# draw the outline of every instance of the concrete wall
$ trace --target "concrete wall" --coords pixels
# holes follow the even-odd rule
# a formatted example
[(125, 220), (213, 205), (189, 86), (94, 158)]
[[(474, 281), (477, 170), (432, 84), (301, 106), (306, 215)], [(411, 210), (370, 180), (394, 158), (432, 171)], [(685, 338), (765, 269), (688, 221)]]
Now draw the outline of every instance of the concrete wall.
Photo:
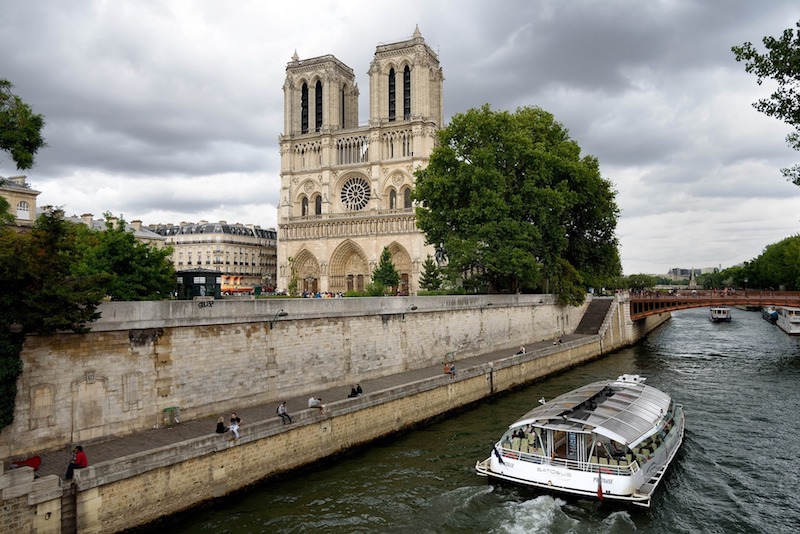
[[(293, 396), (435, 364), (452, 352), (458, 358), (551, 338), (574, 329), (585, 308), (562, 308), (553, 304), (550, 295), (494, 295), (473, 297), (221, 300), (109, 303), (100, 306), (101, 316), (88, 335), (64, 334), (27, 338), (22, 355), (24, 369), (18, 385), (14, 423), (0, 432), (0, 457), (20, 456), (35, 450), (55, 449), (110, 436), (119, 436), (164, 425), (164, 408), (179, 406), (183, 420), (188, 420), (288, 396)], [(314, 380), (309, 380), (308, 369), (314, 369)]]

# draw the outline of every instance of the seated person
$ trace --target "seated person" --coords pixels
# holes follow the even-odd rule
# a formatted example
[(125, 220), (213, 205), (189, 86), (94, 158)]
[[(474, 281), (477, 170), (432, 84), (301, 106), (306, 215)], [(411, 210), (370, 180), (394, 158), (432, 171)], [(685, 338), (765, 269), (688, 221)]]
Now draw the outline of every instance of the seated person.
[(325, 414), (325, 406), (322, 402), (322, 399), (314, 396), (308, 399), (308, 408), (316, 408), (320, 410), (320, 413)]
[(352, 386), (351, 389), (350, 393), (348, 396), (348, 398), (354, 398), (358, 396), (358, 394), (357, 390), (355, 386)]

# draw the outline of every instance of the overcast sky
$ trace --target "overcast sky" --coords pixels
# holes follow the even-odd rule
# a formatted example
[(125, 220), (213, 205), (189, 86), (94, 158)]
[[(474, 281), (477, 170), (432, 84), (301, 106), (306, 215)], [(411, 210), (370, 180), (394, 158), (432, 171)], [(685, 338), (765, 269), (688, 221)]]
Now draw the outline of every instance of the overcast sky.
[(417, 25), (429, 46), (438, 53), (444, 76), (445, 117), (488, 103), (496, 111), (536, 105), (554, 114), (585, 153), (598, 157), (604, 177), (614, 183), (621, 212), (618, 229), (624, 274), (663, 273), (673, 267), (728, 267), (757, 257), (765, 246), (800, 232), (800, 188), (785, 181), (779, 170), (800, 160), (784, 141), (791, 128), (754, 110), (751, 103), (770, 94), (771, 84), (760, 85), (733, 57), (731, 46), (779, 35), (800, 20), (798, 0), (738, 1), (590, 1), (368, 0), (286, 2), (185, 0), (181, 1), (0, 0), (0, 77), (12, 82), (18, 95), (46, 118), (45, 146), (32, 169), (21, 174), (7, 155), (0, 153), (0, 177), (24, 174), (40, 194), (37, 204), (62, 206), (68, 215), (111, 213), (149, 224), (224, 220), (276, 228), (280, 162), (277, 140), (283, 129), (283, 86), (286, 65), (296, 50), (301, 60), (330, 53), (355, 70), (360, 90), (360, 123), (368, 121), (369, 65), (378, 44), (408, 39)]

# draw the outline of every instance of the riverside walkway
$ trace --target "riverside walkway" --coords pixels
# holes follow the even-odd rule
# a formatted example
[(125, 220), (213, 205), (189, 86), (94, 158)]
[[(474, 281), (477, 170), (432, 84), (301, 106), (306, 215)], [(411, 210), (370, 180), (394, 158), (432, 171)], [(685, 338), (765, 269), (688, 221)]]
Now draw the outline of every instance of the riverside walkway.
[[(232, 410), (242, 419), (241, 436), (247, 435), (249, 423), (277, 418), (276, 409), (280, 401), (286, 401), (288, 412), (291, 416), (302, 411), (316, 410), (307, 406), (308, 398), (312, 395), (320, 397), (330, 410), (336, 410), (330, 404), (337, 401), (347, 401), (350, 388), (350, 384), (314, 391), (301, 396), (271, 399), (261, 404), (248, 407), (238, 407), (234, 404), (229, 405), (227, 411), (194, 420), (183, 421), (171, 427), (148, 430), (129, 435), (82, 443), (91, 465), (155, 449), (195, 438), (214, 434), (217, 418), (223, 415), (227, 425)], [(390, 375), (379, 378), (358, 381), (365, 393), (371, 393), (443, 374), (442, 364), (437, 365)], [(38, 454), (43, 459), (36, 476), (55, 474), (63, 478), (67, 465), (71, 458), (71, 449), (77, 443), (62, 449), (36, 452), (34, 446), (31, 455)], [(514, 350), (502, 350), (456, 360), (456, 380), (460, 372), (475, 366), (503, 359), (513, 355)], [(552, 347), (553, 340), (524, 344), (528, 353)], [(561, 338), (564, 343), (590, 336), (571, 333)], [(12, 460), (21, 459), (15, 456)]]

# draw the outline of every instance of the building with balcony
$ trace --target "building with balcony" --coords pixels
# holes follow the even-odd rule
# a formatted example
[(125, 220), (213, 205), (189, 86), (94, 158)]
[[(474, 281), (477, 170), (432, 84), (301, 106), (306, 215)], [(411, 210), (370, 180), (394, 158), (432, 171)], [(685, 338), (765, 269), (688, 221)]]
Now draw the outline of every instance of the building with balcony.
[(437, 56), (426, 43), (417, 28), (410, 39), (378, 46), (368, 72), (370, 81), (369, 124), (358, 126), (358, 91), (353, 70), (331, 55), (302, 60), (295, 54), (287, 65), (284, 87), (284, 132), (280, 137), (281, 165), (281, 187), (278, 218), (278, 288), (286, 289), (294, 279), (299, 290), (339, 292), (364, 289), (379, 261), (383, 248), (388, 247), (402, 281), (399, 291), (416, 294), (421, 267), (427, 255), (435, 253), (417, 227), (411, 196), (415, 170), (426, 165), (437, 140), (437, 132), (443, 125), (442, 85), (443, 75)]
[(222, 293), (235, 293), (262, 288), (270, 289), (275, 288), (277, 267), (276, 250), (276, 231), (272, 229), (263, 229), (255, 225), (229, 224), (225, 221), (215, 222), (201, 221), (197, 223), (182, 222), (178, 225), (168, 224), (157, 224), (147, 225), (150, 230), (166, 238), (166, 244), (174, 248), (171, 258), (176, 271), (186, 271), (196, 269), (217, 270), (221, 272)]

